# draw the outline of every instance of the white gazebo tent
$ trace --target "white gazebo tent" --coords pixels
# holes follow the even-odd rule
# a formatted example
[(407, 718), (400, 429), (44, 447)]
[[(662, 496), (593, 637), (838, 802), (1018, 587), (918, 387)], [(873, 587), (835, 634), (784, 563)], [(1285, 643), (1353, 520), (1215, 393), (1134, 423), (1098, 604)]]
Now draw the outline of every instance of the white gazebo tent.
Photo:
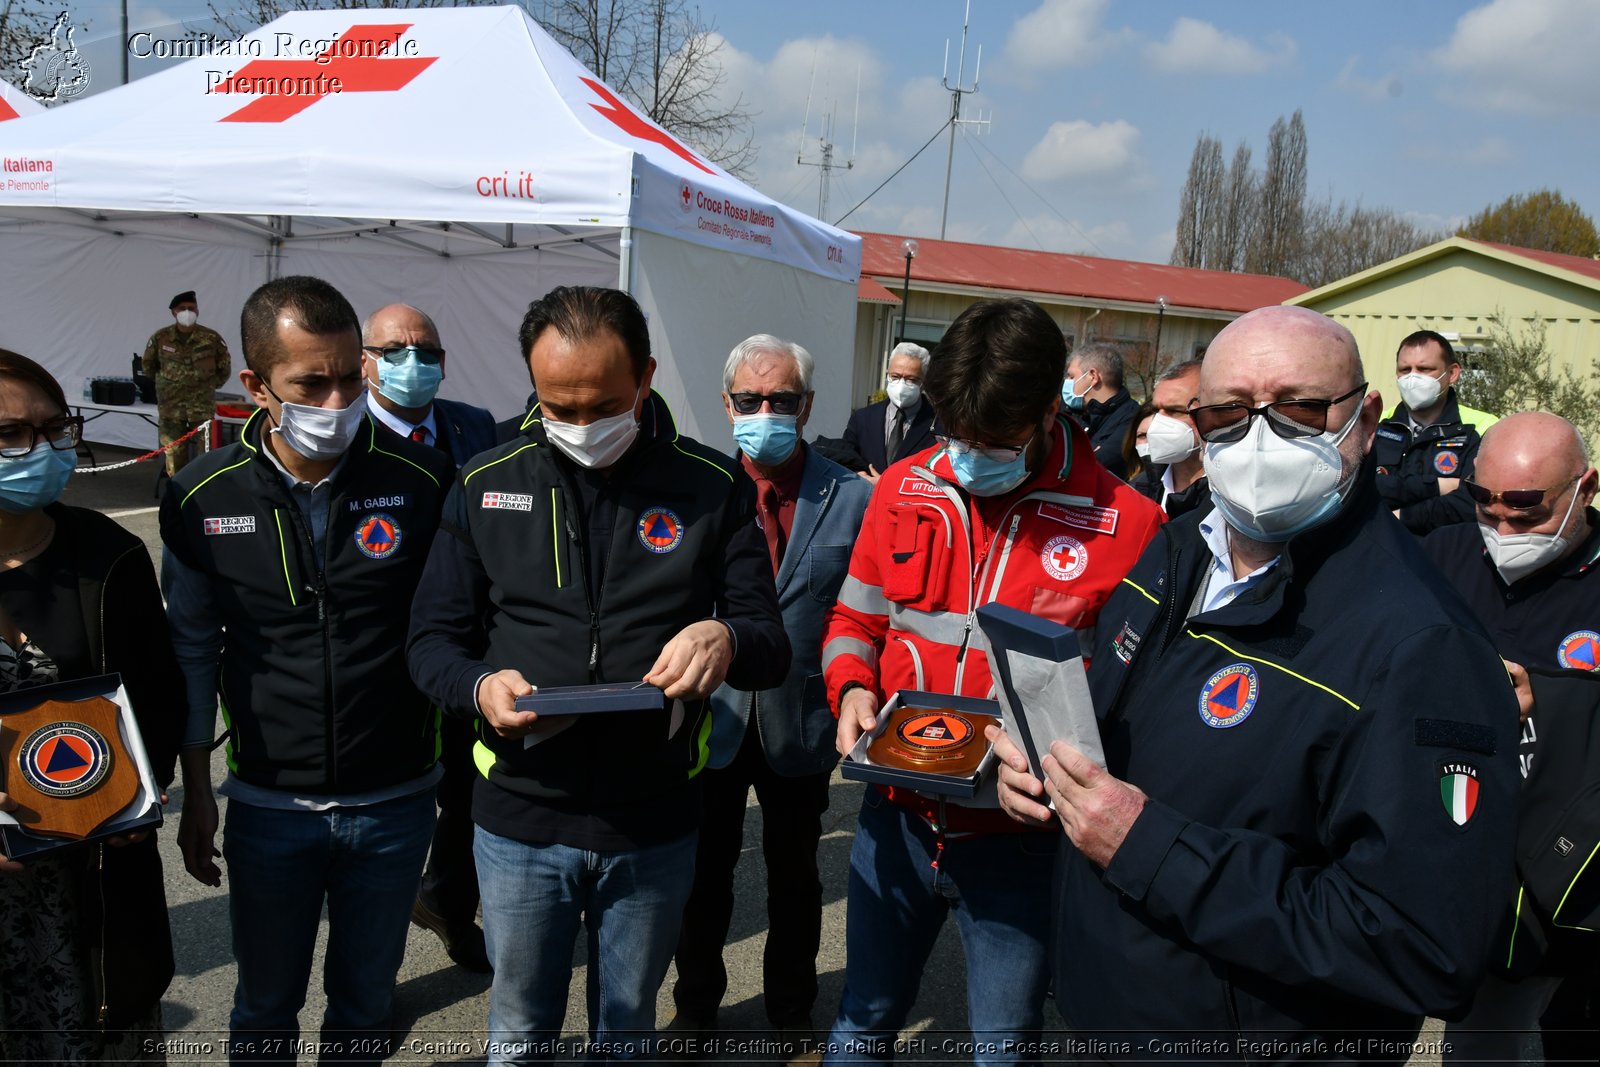
[(43, 106), (34, 100), (26, 93), (4, 80), (0, 80), (0, 122), (38, 113), (44, 110)]
[(608, 284), (632, 291), (647, 312), (659, 368), (655, 380), (686, 433), (729, 447), (719, 395), (722, 362), (735, 342), (756, 331), (798, 340), (818, 357), (813, 425), (822, 433), (843, 425), (848, 406), (860, 240), (770, 200), (691, 151), (615, 96), (517, 7), (385, 11), (314, 11), (289, 14), (212, 54), (50, 112), (0, 124), (0, 345), (40, 357), (74, 394), (89, 374), (126, 374), (130, 356), (166, 318), (171, 293), (197, 289), (202, 321), (225, 334), (239, 367), (237, 312), (248, 293), (270, 277), (309, 272), (333, 281), (363, 315), (390, 301), (412, 302), (436, 318), (449, 356), (443, 395), (481, 404), (503, 417), (519, 411), (530, 388), (515, 333), (527, 303), (559, 284)]

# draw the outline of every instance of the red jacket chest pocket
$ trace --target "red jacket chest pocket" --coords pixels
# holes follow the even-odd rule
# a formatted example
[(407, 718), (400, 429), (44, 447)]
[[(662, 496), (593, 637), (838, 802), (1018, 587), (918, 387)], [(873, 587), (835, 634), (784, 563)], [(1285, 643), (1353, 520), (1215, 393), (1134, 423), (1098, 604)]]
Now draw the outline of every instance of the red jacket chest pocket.
[(888, 509), (888, 542), (883, 557), (882, 591), (889, 600), (927, 610), (946, 610), (956, 554), (953, 522), (945, 512), (930, 504), (894, 503)]

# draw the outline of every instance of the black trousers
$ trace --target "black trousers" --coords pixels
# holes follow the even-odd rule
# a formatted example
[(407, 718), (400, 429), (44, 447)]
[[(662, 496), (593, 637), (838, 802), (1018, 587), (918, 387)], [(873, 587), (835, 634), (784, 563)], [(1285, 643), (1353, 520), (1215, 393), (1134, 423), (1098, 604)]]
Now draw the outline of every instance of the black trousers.
[(754, 788), (763, 818), (762, 849), (766, 867), (768, 928), (763, 959), (763, 986), (767, 1016), (774, 1026), (809, 1026), (818, 991), (816, 957), (820, 946), (822, 891), (817, 858), (823, 815), (828, 807), (829, 771), (792, 778), (780, 775), (769, 766), (760, 744), (757, 725), (751, 722), (738, 755), (728, 767), (701, 773), (703, 810), (693, 889), (685, 909), (676, 958), (678, 977), (673, 993), (679, 1015), (708, 1021), (717, 1010), (727, 989), (727, 975), (722, 956), (734, 907), (734, 871), (743, 847), (743, 828), (749, 791)]
[(452, 929), (474, 924), (479, 901), (477, 874), (473, 851), (474, 826), (471, 814), (471, 800), (477, 771), (473, 758), (474, 732), (472, 723), (445, 715), (441, 727), (442, 736), (441, 759), (443, 774), (437, 788), (438, 816), (421, 885), (420, 897), (426, 906), (441, 916)]

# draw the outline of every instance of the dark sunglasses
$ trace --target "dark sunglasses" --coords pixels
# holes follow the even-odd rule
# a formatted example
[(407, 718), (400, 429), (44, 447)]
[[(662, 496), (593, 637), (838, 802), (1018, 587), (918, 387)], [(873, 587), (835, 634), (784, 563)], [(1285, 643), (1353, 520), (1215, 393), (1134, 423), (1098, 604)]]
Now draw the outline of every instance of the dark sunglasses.
[(762, 408), (764, 402), (770, 404), (772, 413), (785, 416), (796, 415), (800, 410), (804, 400), (804, 394), (793, 392), (781, 392), (769, 394), (761, 394), (749, 392), (730, 393), (730, 401), (735, 413), (742, 415), (750, 415), (758, 413)]
[(1524, 489), (1499, 492), (1492, 491), (1470, 480), (1463, 480), (1460, 485), (1475, 504), (1486, 508), (1498, 502), (1513, 510), (1526, 511), (1538, 507), (1549, 494), (1559, 494), (1578, 479), (1574, 479), (1548, 489)]
[(1256, 407), (1233, 403), (1194, 407), (1188, 410), (1200, 438), (1209, 443), (1233, 443), (1246, 437), (1252, 416), (1265, 416), (1269, 427), (1281, 438), (1290, 439), (1316, 436), (1327, 432), (1328, 412), (1335, 405), (1365, 392), (1368, 383), (1362, 382), (1349, 392), (1331, 399), (1297, 399), (1283, 400)]
[(422, 364), (433, 365), (440, 363), (445, 354), (444, 349), (428, 346), (406, 345), (394, 345), (385, 347), (371, 346), (363, 346), (363, 350), (394, 365), (402, 365), (409, 354), (414, 353)]

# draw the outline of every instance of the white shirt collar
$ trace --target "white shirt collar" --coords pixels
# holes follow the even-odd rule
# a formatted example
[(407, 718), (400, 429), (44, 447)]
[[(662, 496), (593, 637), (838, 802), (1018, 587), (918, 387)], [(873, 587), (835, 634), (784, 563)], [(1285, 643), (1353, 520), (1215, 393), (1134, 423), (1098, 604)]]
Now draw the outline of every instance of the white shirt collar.
[(1207, 573), (1205, 594), (1199, 612), (1209, 611), (1232, 602), (1239, 594), (1257, 582), (1280, 561), (1281, 554), (1241, 578), (1234, 579), (1229, 542), (1229, 530), (1218, 509), (1214, 505), (1199, 523), (1202, 539), (1212, 553), (1213, 561)]
[(438, 437), (434, 406), (430, 404), (427, 413), (421, 422), (414, 424), (410, 423), (389, 411), (378, 402), (375, 392), (369, 386), (366, 398), (369, 410), (381, 423), (401, 436), (409, 438), (414, 429), (421, 428), (427, 432), (429, 444), (437, 443)]

